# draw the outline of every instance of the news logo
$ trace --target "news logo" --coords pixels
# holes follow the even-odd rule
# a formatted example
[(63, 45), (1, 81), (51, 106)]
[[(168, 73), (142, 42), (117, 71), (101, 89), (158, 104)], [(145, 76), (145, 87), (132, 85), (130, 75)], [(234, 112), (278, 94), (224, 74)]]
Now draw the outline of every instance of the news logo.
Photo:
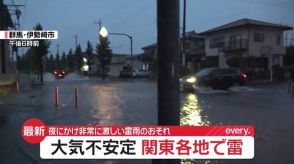
[(250, 126), (47, 126), (41, 120), (35, 119), (26, 121), (22, 128), (22, 135), (25, 141), (32, 144), (36, 144), (40, 143), (40, 157), (43, 159), (252, 159), (254, 156), (254, 127)]

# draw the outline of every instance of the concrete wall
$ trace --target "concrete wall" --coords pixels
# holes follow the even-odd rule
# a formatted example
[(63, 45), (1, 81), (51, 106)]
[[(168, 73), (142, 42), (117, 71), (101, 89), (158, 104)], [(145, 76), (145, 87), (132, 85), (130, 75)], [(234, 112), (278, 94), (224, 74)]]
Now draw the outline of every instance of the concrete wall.
[(117, 63), (118, 64), (112, 64), (110, 65), (109, 76), (116, 77), (118, 77), (120, 75), (120, 71), (124, 70), (123, 69), (124, 64), (122, 62), (121, 64)]
[(132, 64), (130, 63), (134, 63), (133, 64), (133, 69), (137, 69), (139, 70), (143, 69), (143, 62), (140, 61), (136, 59), (133, 59), (133, 62), (131, 62), (131, 60), (127, 57), (129, 56), (116, 56), (112, 58), (112, 62), (109, 67), (110, 67), (109, 74), (110, 76), (117, 77), (120, 75), (120, 71), (122, 71), (124, 66), (130, 65), (131, 66)]

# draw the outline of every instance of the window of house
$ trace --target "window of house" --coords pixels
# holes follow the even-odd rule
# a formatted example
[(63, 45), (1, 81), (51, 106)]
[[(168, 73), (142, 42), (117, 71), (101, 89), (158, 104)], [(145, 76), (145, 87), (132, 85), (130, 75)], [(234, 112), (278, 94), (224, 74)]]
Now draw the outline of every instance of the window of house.
[(254, 33), (254, 41), (257, 42), (264, 42), (264, 34), (262, 33)]
[(206, 47), (205, 46), (204, 42), (198, 42), (198, 47), (202, 48)]
[(210, 40), (210, 48), (216, 48), (223, 47), (224, 46), (224, 42), (225, 38), (223, 37), (218, 37), (220, 38), (215, 38)]
[(232, 35), (231, 34), (230, 39), (229, 47), (233, 48), (237, 48), (237, 46), (240, 47), (241, 35)]
[(186, 42), (185, 45), (185, 51), (189, 51), (190, 47), (190, 42)]
[(277, 45), (280, 45), (281, 43), (281, 35), (277, 35)]

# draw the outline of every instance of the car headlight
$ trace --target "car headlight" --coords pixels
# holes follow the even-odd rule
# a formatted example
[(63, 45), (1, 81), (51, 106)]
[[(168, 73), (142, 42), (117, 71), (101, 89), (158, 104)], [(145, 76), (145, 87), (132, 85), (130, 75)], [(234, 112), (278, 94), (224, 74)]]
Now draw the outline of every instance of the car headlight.
[(191, 77), (187, 79), (186, 78), (186, 82), (191, 83), (195, 83), (196, 82), (196, 78), (195, 77)]

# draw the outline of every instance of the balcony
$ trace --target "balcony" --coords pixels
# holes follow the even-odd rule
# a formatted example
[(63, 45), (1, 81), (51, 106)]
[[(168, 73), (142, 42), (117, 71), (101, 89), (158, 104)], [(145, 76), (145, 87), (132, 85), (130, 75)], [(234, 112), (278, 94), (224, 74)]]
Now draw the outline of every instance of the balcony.
[(241, 40), (232, 41), (224, 42), (224, 45), (221, 50), (224, 52), (242, 51), (244, 51), (248, 49), (248, 40), (246, 39), (239, 39)]

